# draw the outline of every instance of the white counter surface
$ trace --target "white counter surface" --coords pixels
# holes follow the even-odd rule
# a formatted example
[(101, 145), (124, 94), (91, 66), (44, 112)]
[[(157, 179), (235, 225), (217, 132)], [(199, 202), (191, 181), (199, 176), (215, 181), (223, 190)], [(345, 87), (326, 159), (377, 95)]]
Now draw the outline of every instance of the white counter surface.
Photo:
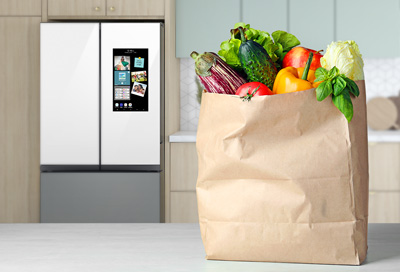
[(169, 136), (169, 141), (172, 142), (196, 142), (196, 137), (197, 131), (179, 131)]
[(369, 224), (369, 248), (367, 258), (362, 266), (348, 266), (301, 264), (221, 261), (206, 261), (198, 224), (0, 224), (0, 270), (5, 272), (68, 271), (78, 272), (83, 271), (108, 272), (153, 271), (162, 272), (166, 271), (211, 272), (232, 272), (305, 271), (309, 272), (320, 271), (328, 272), (335, 271), (375, 271), (379, 272), (400, 271), (400, 224)]
[[(377, 131), (369, 130), (368, 133), (368, 141), (371, 142), (400, 142), (400, 130)], [(196, 142), (196, 136), (197, 132), (195, 131), (179, 131), (169, 136), (170, 143), (171, 142)]]

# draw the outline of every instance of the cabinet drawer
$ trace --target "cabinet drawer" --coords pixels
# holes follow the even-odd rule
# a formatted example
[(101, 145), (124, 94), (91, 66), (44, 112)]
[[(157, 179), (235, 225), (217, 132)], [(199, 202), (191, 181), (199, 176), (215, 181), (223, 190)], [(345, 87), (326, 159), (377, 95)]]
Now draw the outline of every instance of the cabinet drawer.
[(145, 17), (150, 16), (164, 16), (164, 0), (107, 0), (107, 16), (141, 16)]
[(400, 190), (400, 143), (369, 143), (369, 166), (370, 188), (371, 191), (378, 190), (376, 191), (385, 190)]
[(371, 191), (369, 197), (369, 223), (400, 223), (400, 192), (377, 192)]
[(198, 172), (197, 158), (197, 154), (196, 147), (195, 143), (171, 143), (171, 191), (195, 191)]
[(171, 192), (171, 223), (197, 223), (198, 221), (197, 200), (195, 192)]
[(0, 16), (15, 16), (13, 15), (22, 16), (40, 16), (41, 14), (41, 0), (1, 0), (0, 3)]
[(103, 16), (107, 13), (105, 11), (106, 5), (106, 0), (84, 0), (86, 1), (78, 0), (48, 0), (48, 17), (61, 16)]

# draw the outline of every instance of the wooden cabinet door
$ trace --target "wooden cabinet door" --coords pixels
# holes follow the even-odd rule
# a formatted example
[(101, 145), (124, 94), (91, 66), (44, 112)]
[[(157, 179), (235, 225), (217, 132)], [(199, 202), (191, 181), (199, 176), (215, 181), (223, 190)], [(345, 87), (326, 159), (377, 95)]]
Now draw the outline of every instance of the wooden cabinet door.
[(196, 192), (171, 192), (171, 223), (198, 223), (198, 216), (197, 203)]
[(165, 7), (164, 0), (107, 0), (107, 16), (124, 16), (157, 17), (163, 17), (165, 12), (164, 13)]
[(400, 223), (400, 191), (394, 192), (396, 191), (390, 192), (379, 192), (371, 191), (369, 197), (369, 223)]
[(171, 191), (196, 191), (196, 186), (198, 170), (197, 156), (196, 143), (171, 143)]
[(372, 191), (400, 191), (400, 143), (370, 143), (368, 152), (369, 154), (369, 189)]
[(1, 0), (0, 3), (0, 16), (41, 16), (41, 0)]
[(39, 61), (39, 29), (41, 17), (0, 17), (0, 61), (1, 65), (0, 76), (0, 207), (0, 223), (7, 222), (13, 223), (26, 222), (32, 223), (39, 222), (39, 197), (40, 185), (39, 178), (40, 174), (39, 157), (39, 75), (40, 66)]
[(198, 170), (196, 144), (194, 143), (171, 143), (171, 158), (170, 175), (171, 179), (170, 206), (170, 222), (175, 223), (193, 223), (198, 221), (196, 190), (196, 183)]
[(369, 154), (369, 187), (370, 191), (369, 200), (369, 222), (374, 223), (400, 223), (400, 147), (400, 143), (370, 143), (368, 152)]
[(85, 1), (79, 0), (48, 0), (48, 17), (71, 16), (105, 16), (106, 14), (105, 7), (106, 9), (106, 0), (83, 0)]
[[(369, 0), (337, 0), (337, 5), (336, 12), (337, 16), (336, 21), (337, 40), (352, 40), (356, 41), (364, 58), (383, 57), (395, 57), (400, 55), (400, 27), (400, 9), (398, 0), (387, 0), (383, 1)], [(322, 25), (326, 22), (319, 21)], [(321, 35), (320, 30), (316, 34)]]
[(238, 21), (240, 23), (240, 0), (204, 0), (200, 1), (196, 0), (176, 0), (176, 57), (181, 58), (189, 58), (192, 51), (196, 51), (200, 53), (207, 52), (213, 52), (217, 53), (220, 49), (220, 43), (230, 38), (230, 31)]

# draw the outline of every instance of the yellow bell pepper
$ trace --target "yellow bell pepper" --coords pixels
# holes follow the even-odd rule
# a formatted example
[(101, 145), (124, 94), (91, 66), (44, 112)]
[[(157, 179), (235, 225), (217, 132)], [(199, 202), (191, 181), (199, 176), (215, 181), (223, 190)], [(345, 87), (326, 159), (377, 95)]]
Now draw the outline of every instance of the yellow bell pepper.
[[(278, 94), (288, 93), (307, 90), (312, 88), (316, 88), (322, 82), (314, 82), (315, 78), (315, 71), (309, 69), (311, 61), (308, 61), (305, 67), (296, 68), (292, 67), (287, 67), (279, 71), (276, 77), (273, 87), (273, 93)], [(312, 59), (312, 52), (310, 54), (309, 60)]]

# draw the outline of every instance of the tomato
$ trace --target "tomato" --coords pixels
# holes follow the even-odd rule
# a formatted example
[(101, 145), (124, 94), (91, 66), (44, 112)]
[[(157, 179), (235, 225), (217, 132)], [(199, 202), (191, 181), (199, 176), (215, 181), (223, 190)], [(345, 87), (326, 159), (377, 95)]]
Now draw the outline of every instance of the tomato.
[[(248, 95), (251, 97), (256, 96), (271, 95), (275, 94), (264, 84), (259, 82), (250, 82), (242, 85), (238, 88), (235, 94), (242, 97)], [(256, 92), (253, 94), (254, 90)]]

